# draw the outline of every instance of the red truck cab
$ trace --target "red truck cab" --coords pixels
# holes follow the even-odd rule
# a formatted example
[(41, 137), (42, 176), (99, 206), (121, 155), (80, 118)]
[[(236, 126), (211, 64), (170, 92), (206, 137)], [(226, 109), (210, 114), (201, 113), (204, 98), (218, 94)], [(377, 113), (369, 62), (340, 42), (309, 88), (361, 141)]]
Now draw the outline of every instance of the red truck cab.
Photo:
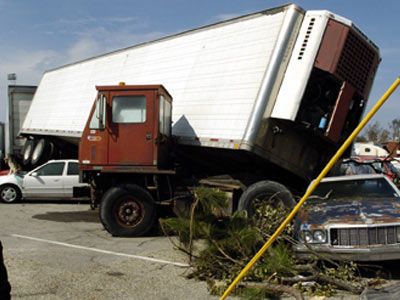
[(172, 97), (162, 85), (127, 85), (121, 84), (117, 86), (96, 86), (98, 93), (80, 142), (79, 154), (81, 182), (90, 183), (92, 204), (100, 203), (100, 219), (106, 229), (115, 236), (129, 236), (142, 235), (151, 229), (156, 219), (156, 205), (165, 199), (171, 199), (172, 189), (171, 177), (176, 173), (170, 166), (170, 149)]
[(168, 149), (171, 132), (171, 120), (172, 98), (162, 85), (127, 85), (121, 84), (117, 86), (97, 86), (98, 95), (85, 128), (82, 135), (79, 157), (83, 169), (87, 170), (94, 169), (103, 171), (124, 172), (144, 172), (148, 171), (155, 172), (168, 166)]

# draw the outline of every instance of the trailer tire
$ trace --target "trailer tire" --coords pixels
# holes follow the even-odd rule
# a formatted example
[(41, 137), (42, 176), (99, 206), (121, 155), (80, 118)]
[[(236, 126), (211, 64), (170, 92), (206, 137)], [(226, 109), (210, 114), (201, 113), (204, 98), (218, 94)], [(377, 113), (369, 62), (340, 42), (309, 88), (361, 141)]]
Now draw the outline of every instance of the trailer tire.
[(153, 226), (155, 222), (155, 203), (149, 192), (137, 185), (131, 184), (128, 184), (110, 188), (104, 195), (101, 201), (99, 213), (100, 215), (100, 219), (105, 229), (114, 236), (128, 237), (131, 236), (140, 236), (146, 234)]
[(20, 189), (16, 186), (12, 184), (7, 184), (0, 187), (0, 200), (5, 203), (13, 203), (21, 199), (22, 195)]
[(255, 214), (254, 207), (258, 201), (267, 201), (274, 206), (278, 207), (281, 206), (291, 208), (295, 206), (295, 202), (291, 193), (285, 186), (276, 182), (270, 181), (260, 181), (248, 187), (244, 193), (240, 197), (238, 205), (238, 210), (243, 210), (247, 211), (248, 216), (251, 217)]
[(46, 161), (47, 160), (51, 159), (50, 155), (51, 150), (51, 146), (49, 142), (46, 139), (42, 138), (36, 144), (32, 153), (31, 158), (31, 166), (35, 167), (36, 166)]
[(49, 154), (49, 159), (57, 159), (59, 157), (57, 153), (58, 153), (58, 151), (57, 147), (53, 142), (49, 142), (50, 147)]
[(31, 162), (32, 153), (33, 153), (35, 146), (36, 142), (35, 139), (27, 139), (24, 145), (24, 147), (22, 151), (22, 163), (24, 166), (28, 166)]

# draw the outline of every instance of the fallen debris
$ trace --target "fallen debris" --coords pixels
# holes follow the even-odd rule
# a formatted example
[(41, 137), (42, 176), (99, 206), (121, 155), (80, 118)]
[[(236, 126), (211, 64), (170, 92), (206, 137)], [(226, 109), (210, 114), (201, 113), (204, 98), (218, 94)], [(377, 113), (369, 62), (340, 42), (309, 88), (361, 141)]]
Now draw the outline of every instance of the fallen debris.
[[(217, 189), (199, 188), (194, 191), (194, 200), (189, 213), (174, 218), (164, 219), (160, 221), (164, 232), (169, 236), (177, 248), (188, 254), (193, 271), (188, 277), (207, 281), (212, 294), (221, 294), (226, 287), (235, 277), (262, 245), (265, 239), (272, 234), (287, 213), (284, 208), (270, 205), (261, 205), (257, 208), (253, 218), (248, 218), (247, 213), (243, 211), (235, 212), (231, 217), (221, 214), (228, 204), (225, 194)], [(314, 260), (305, 262), (298, 259), (292, 249), (293, 239), (291, 235), (293, 228), (289, 226), (275, 244), (254, 267), (235, 290), (235, 294), (252, 299), (261, 299), (269, 295), (276, 295), (287, 294), (299, 299), (303, 299), (303, 294), (331, 296), (338, 290), (344, 290), (357, 295), (361, 294), (367, 285), (367, 281), (360, 277), (356, 264), (349, 262), (337, 262), (317, 256)], [(173, 233), (176, 237), (172, 238)]]

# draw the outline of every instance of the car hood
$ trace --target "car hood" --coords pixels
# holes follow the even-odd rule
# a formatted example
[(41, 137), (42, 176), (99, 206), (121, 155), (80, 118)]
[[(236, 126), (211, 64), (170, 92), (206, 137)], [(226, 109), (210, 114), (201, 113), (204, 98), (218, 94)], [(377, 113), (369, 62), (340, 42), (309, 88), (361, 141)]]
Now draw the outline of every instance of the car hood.
[(0, 176), (0, 185), (9, 184), (15, 184), (19, 186), (20, 186), (21, 183), (23, 179), (23, 177), (18, 175), (13, 174), (11, 175)]
[(299, 213), (297, 219), (301, 224), (320, 225), (326, 225), (342, 223), (343, 224), (370, 224), (389, 223), (400, 222), (400, 199), (394, 198), (363, 198), (365, 199), (344, 200), (342, 199), (338, 200), (332, 199), (324, 200), (309, 200)]

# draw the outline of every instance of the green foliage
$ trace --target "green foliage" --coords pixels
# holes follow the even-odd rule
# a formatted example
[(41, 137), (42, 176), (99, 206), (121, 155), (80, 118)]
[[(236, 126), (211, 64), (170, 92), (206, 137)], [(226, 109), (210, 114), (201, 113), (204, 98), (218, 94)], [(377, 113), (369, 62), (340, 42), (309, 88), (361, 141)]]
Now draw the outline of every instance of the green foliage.
[(331, 297), (336, 294), (336, 291), (334, 286), (330, 284), (321, 284), (314, 282), (306, 284), (299, 284), (298, 283), (297, 288), (304, 293), (310, 295), (320, 296)]
[(330, 277), (338, 279), (345, 281), (351, 281), (359, 279), (355, 276), (355, 275), (357, 271), (357, 266), (354, 262), (350, 262), (345, 264), (341, 264), (335, 267), (330, 267), (324, 266), (322, 270), (322, 272)]
[(297, 272), (293, 268), (297, 262), (290, 247), (286, 244), (282, 243), (278, 243), (276, 246), (271, 248), (271, 250), (267, 254), (267, 258), (263, 262), (265, 266), (264, 268), (268, 271), (268, 274), (274, 274), (279, 277), (288, 276), (294, 276)]
[(247, 300), (258, 300), (265, 299), (268, 295), (265, 291), (264, 289), (258, 288), (248, 288), (246, 289), (242, 289), (239, 293), (241, 298)]
[(204, 187), (199, 187), (194, 192), (195, 196), (199, 201), (201, 205), (197, 206), (196, 212), (200, 217), (203, 216), (205, 217), (225, 209), (229, 206), (229, 202), (227, 197), (225, 193), (217, 189), (206, 188)]
[[(291, 210), (286, 207), (279, 206), (277, 207), (264, 202), (257, 205), (254, 216), (251, 221), (254, 226), (259, 229), (262, 234), (264, 239), (267, 239), (270, 235), (274, 233), (277, 228), (286, 217)], [(293, 232), (293, 226), (287, 226), (284, 231), (282, 235), (291, 235)]]
[[(230, 217), (224, 213), (229, 204), (225, 193), (216, 189), (206, 188), (199, 188), (194, 190), (194, 199), (188, 217), (179, 217), (160, 220), (164, 233), (177, 235), (180, 249), (184, 250), (192, 259), (193, 272), (187, 277), (208, 281), (212, 293), (220, 294), (226, 289), (226, 284), (231, 282), (263, 245), (266, 239), (273, 234), (276, 229), (287, 215), (289, 211), (282, 207), (273, 207), (264, 203), (256, 203), (254, 218), (249, 219), (245, 211), (236, 212)], [(294, 255), (291, 245), (287, 242), (293, 231), (293, 226), (288, 226), (283, 233), (284, 238), (279, 239), (263, 256), (248, 273), (244, 280), (261, 283), (266, 282), (279, 285), (289, 281), (289, 288), (296, 283), (287, 279), (299, 275), (317, 278), (316, 274), (322, 274), (339, 280), (348, 281), (356, 281), (356, 264), (340, 264), (335, 268), (322, 265), (321, 269), (315, 264), (310, 264), (310, 269), (300, 272), (297, 266), (302, 265)], [(298, 289), (307, 293), (330, 296), (335, 292), (334, 287), (330, 282), (320, 283), (315, 282), (313, 285), (297, 284)], [(248, 288), (243, 287), (236, 290), (241, 296), (247, 299), (264, 299), (267, 295), (267, 289), (254, 287)], [(201, 240), (200, 247), (193, 247), (193, 240)]]

